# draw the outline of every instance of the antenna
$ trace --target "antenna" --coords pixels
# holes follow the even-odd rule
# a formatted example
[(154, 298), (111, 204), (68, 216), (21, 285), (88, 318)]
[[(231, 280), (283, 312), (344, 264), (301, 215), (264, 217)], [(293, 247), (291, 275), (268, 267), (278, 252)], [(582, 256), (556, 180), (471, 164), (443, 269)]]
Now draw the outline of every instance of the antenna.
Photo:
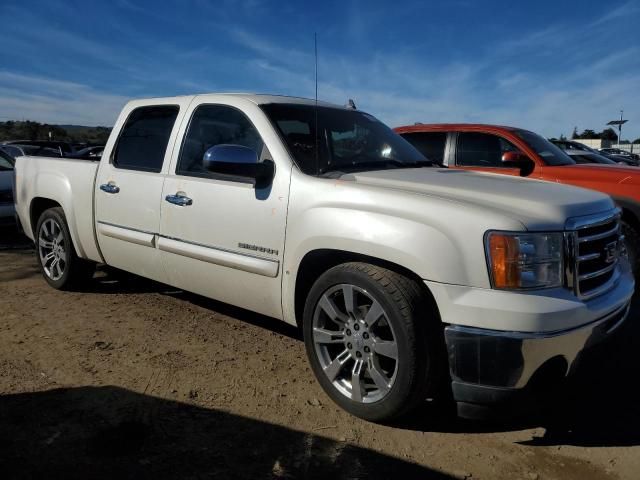
[(316, 173), (319, 173), (319, 163), (318, 140), (318, 64), (317, 41), (317, 32), (314, 32), (314, 47), (315, 69), (315, 104), (314, 108), (315, 122), (315, 131), (314, 135), (315, 139), (315, 161)]

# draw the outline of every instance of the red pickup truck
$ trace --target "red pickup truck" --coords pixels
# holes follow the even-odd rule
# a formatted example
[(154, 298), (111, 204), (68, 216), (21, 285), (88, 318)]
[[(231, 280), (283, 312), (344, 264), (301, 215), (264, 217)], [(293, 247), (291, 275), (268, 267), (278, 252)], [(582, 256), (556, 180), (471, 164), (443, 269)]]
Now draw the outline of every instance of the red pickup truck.
[(577, 164), (559, 148), (538, 134), (520, 128), (479, 124), (415, 124), (394, 129), (429, 159), (444, 166), (528, 177), (573, 185), (596, 190), (609, 194), (622, 210), (622, 226), (630, 261), (637, 277), (640, 272), (639, 266), (640, 234), (640, 167), (633, 167), (596, 164)]

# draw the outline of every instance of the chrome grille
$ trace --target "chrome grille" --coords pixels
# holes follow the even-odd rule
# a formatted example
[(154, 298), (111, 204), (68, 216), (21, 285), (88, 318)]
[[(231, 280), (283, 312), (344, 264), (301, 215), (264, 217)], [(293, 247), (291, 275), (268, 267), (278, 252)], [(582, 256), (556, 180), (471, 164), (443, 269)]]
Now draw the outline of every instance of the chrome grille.
[(603, 216), (575, 219), (570, 226), (570, 231), (566, 235), (567, 271), (567, 282), (569, 287), (574, 289), (577, 296), (584, 299), (594, 297), (604, 293), (613, 287), (619, 275), (617, 267), (620, 253), (623, 247), (623, 238), (620, 228), (620, 213), (616, 211)]

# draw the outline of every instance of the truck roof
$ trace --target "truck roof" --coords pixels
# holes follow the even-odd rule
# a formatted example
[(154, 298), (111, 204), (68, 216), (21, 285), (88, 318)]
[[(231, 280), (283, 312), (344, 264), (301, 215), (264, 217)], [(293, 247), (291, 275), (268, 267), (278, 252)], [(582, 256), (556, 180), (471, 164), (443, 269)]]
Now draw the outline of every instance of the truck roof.
[(416, 124), (402, 126), (394, 128), (395, 132), (404, 133), (427, 131), (454, 130), (462, 129), (467, 130), (485, 130), (494, 131), (505, 130), (509, 131), (522, 130), (527, 130), (521, 128), (510, 126), (487, 124), (459, 123), (434, 123), (430, 124), (426, 123), (414, 123)]
[[(142, 103), (153, 100), (155, 102), (164, 100), (169, 101), (178, 98), (190, 97), (194, 98), (214, 96), (230, 96), (242, 98), (252, 102), (258, 105), (278, 103), (285, 104), (292, 104), (315, 105), (317, 101), (308, 98), (271, 94), (244, 93), (240, 92), (225, 92), (221, 93), (212, 92), (192, 95), (187, 95), (175, 97), (159, 97), (132, 99), (131, 102)], [(317, 102), (318, 106), (335, 108), (346, 109), (349, 107), (318, 100)]]

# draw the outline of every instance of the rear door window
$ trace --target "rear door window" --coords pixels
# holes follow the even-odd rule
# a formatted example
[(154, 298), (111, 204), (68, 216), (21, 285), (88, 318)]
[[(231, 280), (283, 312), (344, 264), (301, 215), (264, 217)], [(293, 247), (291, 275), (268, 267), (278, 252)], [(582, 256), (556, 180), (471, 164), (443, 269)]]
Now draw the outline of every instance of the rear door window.
[(161, 171), (170, 135), (179, 111), (179, 107), (174, 105), (160, 105), (137, 108), (131, 112), (120, 134), (113, 157), (113, 163), (116, 168), (153, 172)]
[(445, 151), (447, 138), (447, 132), (415, 132), (402, 134), (402, 136), (428, 159), (438, 164), (442, 165), (444, 162)]

